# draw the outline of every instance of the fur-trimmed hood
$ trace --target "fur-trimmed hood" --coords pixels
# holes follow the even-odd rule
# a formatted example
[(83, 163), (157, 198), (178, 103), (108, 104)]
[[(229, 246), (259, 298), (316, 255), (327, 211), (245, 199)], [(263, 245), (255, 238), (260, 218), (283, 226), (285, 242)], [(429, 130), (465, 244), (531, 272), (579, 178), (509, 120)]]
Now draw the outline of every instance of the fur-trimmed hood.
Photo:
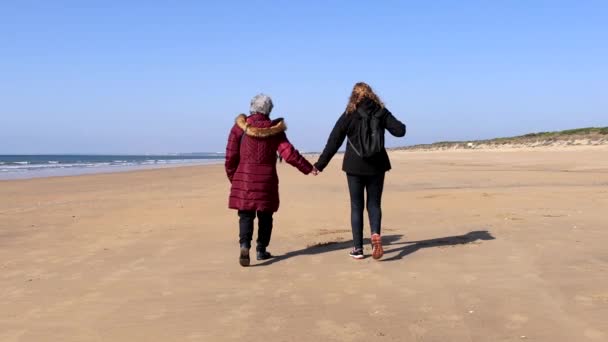
[(265, 138), (276, 135), (285, 131), (286, 131), (287, 127), (284, 120), (281, 118), (272, 120), (270, 127), (256, 127), (247, 122), (247, 117), (244, 113), (237, 116), (235, 121), (237, 126), (243, 130), (248, 136), (259, 138)]

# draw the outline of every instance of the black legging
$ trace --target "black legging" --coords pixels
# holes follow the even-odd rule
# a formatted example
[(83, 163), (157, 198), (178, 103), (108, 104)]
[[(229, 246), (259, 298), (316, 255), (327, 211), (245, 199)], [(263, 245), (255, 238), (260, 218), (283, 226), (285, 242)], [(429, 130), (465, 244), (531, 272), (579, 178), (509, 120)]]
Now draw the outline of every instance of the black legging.
[(240, 239), (239, 240), (241, 247), (245, 247), (250, 248), (254, 230), (254, 222), (257, 213), (258, 223), (258, 229), (257, 250), (264, 250), (269, 244), (271, 237), (273, 225), (273, 212), (251, 211), (238, 210), (239, 220)]
[(347, 174), (347, 178), (351, 202), (351, 223), (354, 246), (357, 250), (363, 248), (363, 213), (365, 200), (364, 195), (365, 189), (367, 192), (367, 208), (370, 224), (372, 234), (381, 234), (381, 222), (382, 216), (381, 205), (381, 201), (384, 183), (385, 173), (375, 175), (365, 176)]

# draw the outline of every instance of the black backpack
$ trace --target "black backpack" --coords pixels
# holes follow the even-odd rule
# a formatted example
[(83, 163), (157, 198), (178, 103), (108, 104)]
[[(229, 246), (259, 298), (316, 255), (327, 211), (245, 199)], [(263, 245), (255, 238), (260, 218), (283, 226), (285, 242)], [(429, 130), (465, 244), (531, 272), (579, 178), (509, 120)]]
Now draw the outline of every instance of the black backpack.
[(376, 114), (382, 114), (379, 112), (373, 113), (369, 113), (366, 111), (359, 108), (358, 107), (357, 112), (360, 116), (357, 129), (358, 134), (355, 138), (360, 146), (360, 150), (356, 148), (350, 138), (348, 141), (351, 146), (357, 155), (362, 158), (369, 158), (379, 153), (384, 150), (385, 143), (384, 134), (385, 129), (382, 122), (382, 116)]

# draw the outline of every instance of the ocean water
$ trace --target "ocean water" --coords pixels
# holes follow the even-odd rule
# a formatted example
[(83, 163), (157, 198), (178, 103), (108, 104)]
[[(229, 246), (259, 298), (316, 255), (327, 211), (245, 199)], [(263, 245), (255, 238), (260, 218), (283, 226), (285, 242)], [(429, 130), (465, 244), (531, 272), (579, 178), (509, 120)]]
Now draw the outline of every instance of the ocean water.
[(96, 173), (116, 172), (152, 168), (159, 168), (175, 166), (220, 163), (224, 160), (224, 153), (201, 153), (199, 154), (161, 155), (0, 155), (0, 179), (22, 179), (43, 177), (72, 175)]

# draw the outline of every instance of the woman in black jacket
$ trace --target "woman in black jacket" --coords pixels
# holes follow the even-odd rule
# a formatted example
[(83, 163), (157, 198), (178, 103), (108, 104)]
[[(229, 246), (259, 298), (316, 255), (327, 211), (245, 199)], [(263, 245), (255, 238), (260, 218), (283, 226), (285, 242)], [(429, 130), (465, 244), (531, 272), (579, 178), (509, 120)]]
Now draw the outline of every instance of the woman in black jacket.
[(406, 130), (405, 125), (394, 117), (385, 107), (383, 103), (368, 84), (362, 82), (355, 84), (345, 111), (340, 117), (334, 127), (329, 137), (326, 145), (315, 166), (318, 171), (322, 172), (348, 136), (348, 142), (344, 156), (342, 171), (346, 172), (351, 202), (351, 222), (354, 246), (349, 255), (356, 259), (363, 259), (363, 226), (364, 192), (367, 191), (367, 209), (371, 228), (372, 254), (374, 259), (382, 258), (383, 252), (381, 237), (381, 200), (384, 183), (385, 173), (391, 169), (390, 161), (386, 151), (383, 146), (380, 151), (368, 157), (362, 157), (361, 135), (360, 128), (362, 119), (374, 117), (379, 120), (383, 135), (385, 130), (397, 137), (404, 137)]

